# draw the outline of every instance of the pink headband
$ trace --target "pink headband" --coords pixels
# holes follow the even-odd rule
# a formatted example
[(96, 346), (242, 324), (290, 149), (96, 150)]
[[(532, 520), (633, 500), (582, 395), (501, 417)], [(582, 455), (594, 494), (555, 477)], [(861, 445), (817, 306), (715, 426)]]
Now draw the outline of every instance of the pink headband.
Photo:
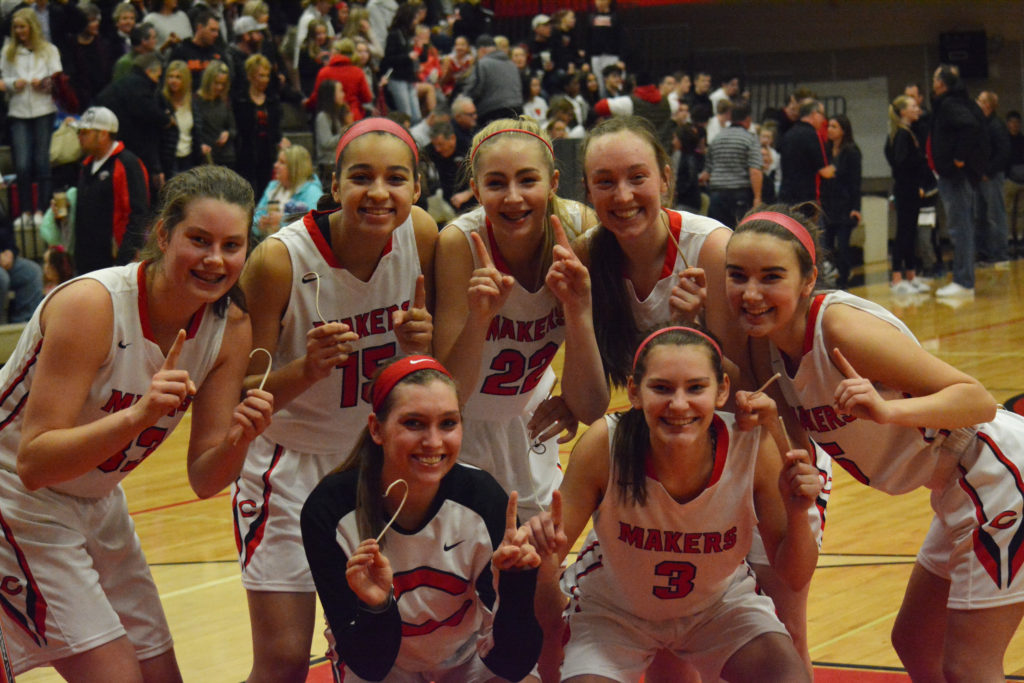
[(811, 259), (812, 263), (816, 263), (816, 253), (813, 240), (810, 233), (803, 224), (789, 216), (776, 212), (766, 211), (753, 214), (744, 219), (738, 226), (756, 220), (766, 220), (777, 224), (789, 231), (803, 246), (809, 254)]
[(451, 378), (451, 374), (436, 360), (430, 356), (416, 355), (403, 358), (386, 367), (380, 374), (374, 382), (371, 394), (371, 403), (373, 411), (376, 414), (397, 383), (413, 372), (428, 369), (436, 370)]
[(383, 132), (391, 134), (402, 140), (412, 151), (415, 162), (418, 166), (418, 149), (414, 140), (405, 127), (390, 119), (378, 117), (372, 117), (363, 119), (349, 127), (340, 140), (336, 148), (336, 155), (335, 164), (339, 160), (344, 149), (352, 140), (367, 133), (374, 132)]
[(506, 128), (494, 132), (486, 136), (478, 142), (472, 151), (470, 158), (471, 164), (475, 159), (475, 157), (481, 145), (491, 138), (500, 134), (512, 132), (527, 134), (536, 138), (542, 142), (548, 150), (552, 157), (554, 157), (553, 150), (551, 144), (540, 135), (528, 130), (517, 128)]
[(704, 338), (709, 342), (716, 351), (720, 359), (722, 358), (722, 352), (719, 345), (708, 335), (700, 330), (691, 327), (677, 326), (673, 326), (660, 329), (652, 333), (640, 343), (635, 353), (631, 370), (635, 373), (636, 365), (643, 350), (654, 338), (666, 332), (675, 331), (691, 332)]

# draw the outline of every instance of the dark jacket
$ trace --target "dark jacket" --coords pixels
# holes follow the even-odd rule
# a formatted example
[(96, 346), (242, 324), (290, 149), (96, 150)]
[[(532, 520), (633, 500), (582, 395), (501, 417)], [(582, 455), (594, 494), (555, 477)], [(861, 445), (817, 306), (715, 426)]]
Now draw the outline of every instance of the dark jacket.
[(847, 146), (841, 150), (837, 157), (828, 160), (836, 166), (836, 175), (830, 179), (823, 179), (821, 185), (821, 203), (825, 214), (825, 222), (831, 224), (844, 224), (851, 221), (850, 212), (861, 210), (862, 155), (856, 144)]
[(792, 204), (801, 202), (818, 200), (817, 183), (817, 174), (827, 163), (824, 149), (817, 132), (811, 124), (801, 120), (796, 122), (783, 137), (780, 153), (782, 178), (779, 194), (780, 201)]
[(923, 150), (914, 133), (903, 128), (899, 128), (892, 139), (887, 138), (885, 149), (885, 156), (891, 168), (894, 185), (894, 195), (912, 193), (916, 198), (920, 189), (929, 187), (928, 178), (931, 174)]
[(1000, 173), (1005, 173), (1010, 162), (1011, 150), (1011, 144), (1009, 132), (1004, 121), (993, 113), (985, 119), (985, 130), (988, 140), (990, 153), (983, 174), (990, 179)]
[(224, 61), (224, 52), (216, 45), (205, 47), (199, 46), (192, 39), (179, 43), (170, 54), (169, 61), (180, 60), (185, 62), (191, 74), (193, 91), (198, 90), (201, 83), (203, 73), (213, 60)]
[(144, 243), (147, 216), (149, 208), (148, 177), (146, 169), (138, 157), (118, 142), (114, 151), (95, 174), (91, 172), (93, 157), (87, 157), (82, 163), (77, 190), (75, 226), (74, 257), (77, 273), (82, 273), (132, 261)]
[[(984, 133), (984, 119), (979, 107), (969, 99), (965, 90), (958, 89), (945, 92), (933, 100), (932, 128), (929, 143), (930, 155), (936, 172), (942, 177), (951, 178), (965, 177), (975, 183), (982, 176), (989, 155), (988, 138)], [(954, 161), (964, 161), (964, 167), (957, 167)]]
[(111, 109), (119, 119), (118, 137), (143, 163), (150, 175), (165, 172), (161, 159), (166, 130), (175, 129), (172, 119), (164, 105), (162, 96), (158, 96), (158, 84), (152, 81), (140, 67), (134, 65), (131, 72), (124, 78), (111, 83), (95, 98), (94, 103)]
[[(207, 101), (197, 95), (193, 101), (193, 110), (196, 118), (193, 131), (194, 139), (198, 141), (199, 145), (205, 144), (210, 146), (212, 161), (217, 164), (235, 168), (237, 128), (231, 104), (223, 100)], [(229, 134), (227, 142), (223, 145), (217, 145), (217, 139), (225, 129)]]

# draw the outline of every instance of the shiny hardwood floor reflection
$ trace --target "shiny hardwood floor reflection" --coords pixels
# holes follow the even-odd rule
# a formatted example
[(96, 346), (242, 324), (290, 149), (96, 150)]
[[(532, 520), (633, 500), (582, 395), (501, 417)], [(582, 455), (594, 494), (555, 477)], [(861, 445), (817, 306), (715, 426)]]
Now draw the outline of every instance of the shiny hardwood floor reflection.
[[(131, 510), (160, 591), (176, 643), (176, 650), (185, 681), (232, 682), (244, 680), (251, 663), (248, 614), (235, 554), (228, 493), (198, 502), (186, 483), (184, 468), (187, 421), (125, 484)], [(893, 498), (859, 485), (837, 468), (819, 569), (813, 579), (809, 609), (810, 649), (816, 663), (899, 669), (900, 664), (889, 642), (889, 635), (915, 555), (931, 519), (927, 491)], [(953, 306), (926, 295), (894, 300), (885, 284), (873, 284), (853, 290), (890, 308), (912, 328), (929, 351), (982, 380), (1000, 402), (1024, 391), (1024, 262), (1013, 262), (1009, 270), (979, 269), (975, 299)], [(1009, 647), (1004, 669), (1008, 675), (1024, 678), (1024, 631), (1021, 627)], [(18, 678), (18, 682), (59, 680), (53, 670), (33, 671)], [(318, 632), (311, 656), (320, 658), (326, 646)], [(613, 398), (613, 407), (626, 405), (622, 396)]]

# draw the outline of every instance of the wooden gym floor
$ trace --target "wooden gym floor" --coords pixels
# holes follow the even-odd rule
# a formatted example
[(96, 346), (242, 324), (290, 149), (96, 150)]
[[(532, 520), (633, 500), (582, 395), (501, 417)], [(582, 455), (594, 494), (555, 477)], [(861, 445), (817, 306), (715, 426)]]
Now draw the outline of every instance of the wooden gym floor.
[[(185, 680), (218, 683), (242, 682), (250, 669), (251, 653), (247, 607), (236, 559), (227, 491), (207, 501), (197, 501), (186, 481), (184, 468), (187, 418), (184, 426), (125, 482), (129, 505), (158, 585), (175, 640), (178, 659)], [(926, 490), (895, 498), (861, 486), (837, 467), (822, 552), (811, 589), (809, 609), (810, 650), (821, 680), (834, 680), (826, 669), (838, 667), (851, 669), (845, 680), (862, 680), (869, 672), (902, 672), (888, 638), (917, 549), (932, 519)], [(868, 274), (868, 280), (884, 280), (853, 290), (888, 307), (908, 323), (929, 351), (982, 380), (1000, 402), (1024, 391), (1024, 261), (1016, 261), (1007, 270), (979, 269), (975, 299), (955, 308), (924, 295), (897, 301), (890, 297), (883, 270)], [(1008, 650), (1004, 668), (1010, 677), (1024, 681), (1024, 628), (1020, 628)], [(61, 680), (51, 668), (18, 676), (19, 683)], [(310, 657), (319, 662), (326, 648), (318, 626)], [(615, 409), (626, 405), (620, 395), (611, 401)], [(888, 680), (904, 677), (871, 676)]]

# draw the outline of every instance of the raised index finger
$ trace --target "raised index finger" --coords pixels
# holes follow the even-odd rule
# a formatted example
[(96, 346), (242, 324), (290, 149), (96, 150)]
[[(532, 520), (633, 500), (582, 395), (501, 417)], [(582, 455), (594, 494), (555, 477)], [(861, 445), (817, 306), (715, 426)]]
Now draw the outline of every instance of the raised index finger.
[(557, 215), (551, 214), (550, 219), (556, 244), (560, 245), (571, 253), (573, 253), (571, 246), (561, 222)]
[(562, 499), (560, 491), (556, 489), (552, 494), (552, 498), (550, 508), (550, 514), (551, 520), (557, 530), (561, 526), (562, 520)]
[(514, 532), (518, 529), (517, 519), (517, 511), (518, 495), (516, 491), (512, 491), (509, 496), (506, 512), (506, 530)]
[(414, 308), (422, 309), (426, 308), (425, 276), (421, 273), (417, 278), (416, 282), (414, 298), (412, 306)]
[(180, 355), (187, 335), (185, 329), (180, 329), (174, 342), (168, 352), (161, 369), (166, 370), (170, 370), (175, 369), (178, 359)]
[(847, 379), (858, 379), (862, 377), (859, 374), (843, 355), (838, 347), (834, 347), (832, 352), (833, 360), (840, 371)]
[(488, 252), (481, 236), (473, 231), (470, 235), (477, 261), (480, 268), (494, 268), (494, 263)]

